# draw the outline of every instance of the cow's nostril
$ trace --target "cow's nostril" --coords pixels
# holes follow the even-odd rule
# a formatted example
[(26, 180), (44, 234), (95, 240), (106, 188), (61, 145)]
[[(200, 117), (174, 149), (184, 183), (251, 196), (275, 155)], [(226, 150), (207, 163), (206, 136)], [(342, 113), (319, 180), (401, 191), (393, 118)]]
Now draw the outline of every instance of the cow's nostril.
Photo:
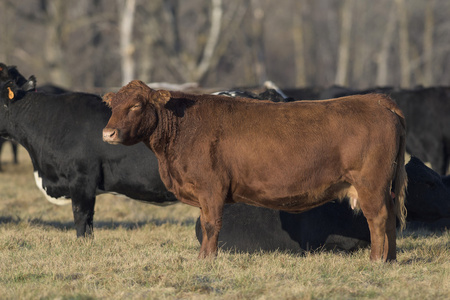
[(111, 133), (110, 131), (110, 137), (113, 137), (116, 133), (116, 132), (114, 129)]
[(109, 141), (117, 136), (117, 130), (113, 129), (106, 129), (106, 127), (103, 131), (103, 140), (108, 141)]

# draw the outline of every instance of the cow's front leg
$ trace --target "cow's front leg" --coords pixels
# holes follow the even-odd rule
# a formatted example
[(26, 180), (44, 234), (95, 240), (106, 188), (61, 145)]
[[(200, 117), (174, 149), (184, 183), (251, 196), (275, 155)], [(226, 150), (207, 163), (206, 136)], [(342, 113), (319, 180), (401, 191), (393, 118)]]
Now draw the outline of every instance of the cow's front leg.
[(95, 195), (94, 197), (78, 198), (74, 197), (72, 200), (72, 208), (74, 217), (74, 221), (77, 234), (77, 237), (93, 237), (93, 221), (95, 201)]
[(223, 208), (224, 204), (223, 201), (217, 202), (211, 201), (208, 203), (205, 201), (201, 201), (201, 213), (200, 218), (203, 237), (202, 243), (199, 255), (199, 258), (212, 258), (217, 256), (218, 250), (218, 242), (219, 234), (222, 224), (222, 220)]

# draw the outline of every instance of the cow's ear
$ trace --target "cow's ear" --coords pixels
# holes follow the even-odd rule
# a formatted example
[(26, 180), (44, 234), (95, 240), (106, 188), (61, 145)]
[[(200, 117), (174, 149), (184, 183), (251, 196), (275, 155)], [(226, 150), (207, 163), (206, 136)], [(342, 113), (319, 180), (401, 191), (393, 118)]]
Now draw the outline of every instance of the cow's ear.
[(11, 89), (10, 87), (6, 88), (8, 89), (8, 97), (11, 101), (12, 100), (15, 98), (15, 94)]
[(105, 94), (102, 99), (104, 103), (106, 103), (107, 106), (111, 108), (111, 101), (112, 99), (115, 95), (115, 93), (111, 92), (109, 92)]
[(22, 85), (21, 89), (26, 92), (31, 91), (35, 91), (36, 89), (36, 79), (34, 75), (31, 75), (28, 80)]
[(7, 105), (16, 98), (17, 88), (16, 90), (16, 86), (11, 80), (4, 85), (3, 86), (1, 92), (1, 96), (2, 102), (6, 105)]
[(162, 107), (170, 100), (171, 96), (170, 92), (166, 90), (157, 90), (156, 92), (155, 90), (153, 97), (152, 96), (153, 103), (159, 106), (160, 107)]

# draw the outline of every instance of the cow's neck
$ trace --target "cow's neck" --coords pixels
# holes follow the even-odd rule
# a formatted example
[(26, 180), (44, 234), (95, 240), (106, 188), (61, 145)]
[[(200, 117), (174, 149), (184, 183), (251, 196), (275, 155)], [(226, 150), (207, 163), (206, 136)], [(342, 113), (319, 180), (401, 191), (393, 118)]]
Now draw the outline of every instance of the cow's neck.
[(8, 118), (8, 135), (24, 147), (28, 152), (34, 163), (39, 157), (38, 154), (48, 142), (48, 136), (53, 133), (49, 128), (45, 128), (40, 124), (45, 124), (46, 117), (49, 113), (45, 109), (38, 106), (43, 101), (33, 101), (34, 99), (29, 99), (25, 98), (19, 100), (15, 103), (11, 105)]
[[(24, 146), (28, 143), (28, 138), (32, 133), (34, 136), (39, 133), (37, 128), (40, 120), (34, 120), (37, 112), (34, 108), (32, 102), (25, 98), (23, 98), (14, 103), (11, 104), (8, 109), (8, 134), (11, 138), (15, 140)], [(29, 132), (31, 130), (34, 132)]]
[(157, 111), (157, 117), (158, 119), (157, 124), (154, 130), (150, 136), (148, 145), (152, 150), (156, 154), (162, 155), (166, 152), (168, 147), (174, 142), (177, 137), (177, 133), (179, 126), (180, 118), (176, 116), (173, 112), (167, 109), (163, 108), (158, 110)]

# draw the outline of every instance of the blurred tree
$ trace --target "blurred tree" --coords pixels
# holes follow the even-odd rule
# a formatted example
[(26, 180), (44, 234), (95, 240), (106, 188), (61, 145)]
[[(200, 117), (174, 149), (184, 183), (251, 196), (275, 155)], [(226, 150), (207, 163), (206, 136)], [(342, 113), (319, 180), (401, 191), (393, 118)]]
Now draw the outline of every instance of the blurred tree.
[(296, 76), (295, 82), (295, 86), (299, 87), (303, 87), (307, 85), (306, 71), (305, 62), (305, 56), (306, 56), (304, 44), (304, 29), (302, 9), (303, 7), (303, 0), (299, 0), (295, 2), (294, 1), (292, 32), (294, 44), (295, 71)]
[(399, 17), (399, 52), (400, 60), (401, 76), (401, 80), (400, 85), (405, 88), (409, 87), (411, 86), (410, 75), (411, 70), (410, 61), (410, 54), (409, 56), (410, 49), (409, 38), (408, 19), (406, 6), (404, 0), (395, 0), (397, 8), (397, 12)]
[(47, 70), (49, 77), (52, 82), (58, 82), (59, 85), (65, 88), (71, 88), (71, 78), (67, 72), (67, 67), (64, 52), (65, 52), (64, 45), (67, 41), (68, 35), (68, 28), (69, 24), (66, 20), (66, 15), (69, 3), (64, 0), (41, 0), (41, 10), (44, 14), (43, 19), (45, 21), (46, 35), (44, 46), (44, 54)]
[(345, 0), (342, 4), (341, 22), (341, 26), (340, 41), (338, 51), (338, 62), (335, 83), (337, 85), (344, 86), (348, 85), (348, 71), (350, 60), (350, 50), (351, 38), (352, 20), (353, 14), (354, 0)]
[(254, 71), (257, 84), (262, 85), (267, 79), (266, 67), (265, 40), (264, 32), (265, 14), (264, 7), (266, 6), (265, 1), (261, 0), (251, 0), (250, 3), (252, 11), (251, 26), (251, 40), (250, 47), (253, 51), (253, 57), (252, 64), (254, 67)]
[(9, 3), (1, 1), (0, 4), (0, 34), (1, 38), (0, 57), (0, 62), (6, 62), (10, 60), (10, 55), (13, 51), (11, 50), (14, 49), (16, 40), (14, 38), (15, 32), (16, 22), (13, 21), (14, 12), (14, 8), (9, 5)]
[(384, 32), (384, 38), (381, 43), (379, 52), (376, 58), (377, 68), (376, 72), (377, 74), (376, 78), (376, 82), (375, 82), (377, 86), (385, 86), (389, 84), (388, 71), (389, 73), (389, 64), (390, 50), (392, 46), (396, 21), (396, 16), (395, 9), (392, 7), (389, 11), (388, 20), (386, 23), (386, 28)]
[(435, 21), (434, 22), (434, 17), (435, 1), (433, 0), (426, 1), (425, 16), (425, 24), (423, 40), (424, 74), (424, 79), (423, 84), (426, 86), (430, 86), (434, 83), (433, 72), (433, 49), (434, 41), (433, 37)]
[(136, 4), (135, 0), (118, 0), (118, 7), (120, 22), (120, 49), (122, 72), (122, 81), (121, 85), (125, 85), (134, 79), (135, 64), (134, 60), (133, 55), (135, 51), (135, 47), (132, 41), (132, 37), (134, 21), (134, 17)]

